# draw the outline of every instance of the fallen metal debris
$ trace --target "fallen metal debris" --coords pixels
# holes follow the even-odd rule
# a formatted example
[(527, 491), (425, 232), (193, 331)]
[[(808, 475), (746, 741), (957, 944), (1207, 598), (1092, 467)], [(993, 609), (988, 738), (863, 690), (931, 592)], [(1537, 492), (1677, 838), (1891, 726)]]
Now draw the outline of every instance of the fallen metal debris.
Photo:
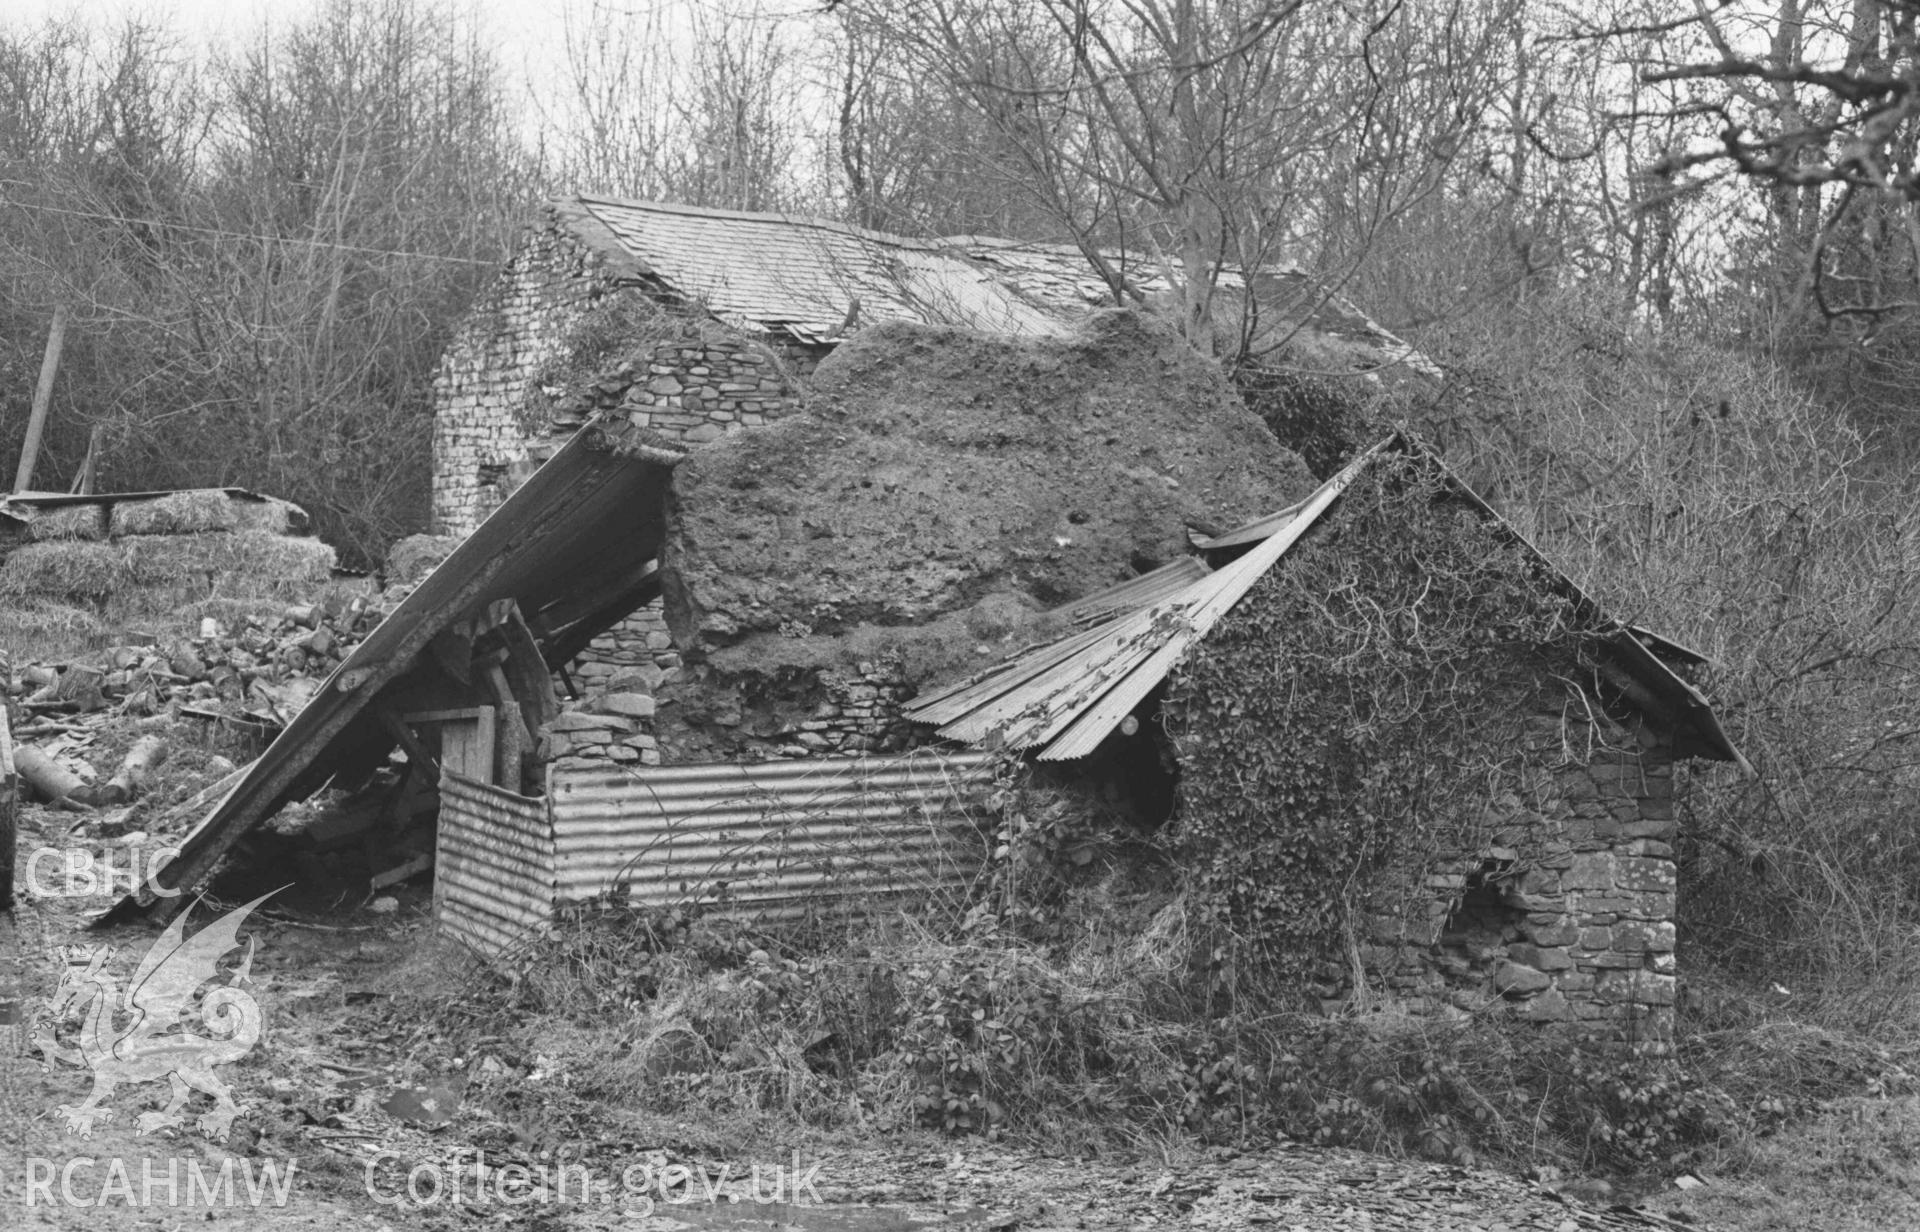
[(1213, 572), (1168, 566), (1064, 609), (1069, 616), (1083, 619), (1111, 611), (1105, 622), (1052, 643), (1028, 649), (1002, 665), (919, 699), (905, 713), (910, 720), (934, 726), (946, 738), (989, 747), (1033, 750), (1040, 760), (1068, 760), (1088, 755), (1133, 713), (1187, 652), (1313, 526), (1364, 471), (1385, 456), (1413, 455), (1449, 489), (1540, 562), (1552, 585), (1568, 595), (1590, 620), (1596, 641), (1609, 651), (1606, 665), (1637, 704), (1661, 717), (1675, 732), (1681, 754), (1734, 762), (1750, 773), (1750, 767), (1725, 734), (1706, 699), (1674, 671), (1667, 661), (1698, 662), (1698, 655), (1647, 631), (1608, 620), (1601, 607), (1425, 447), (1397, 432), (1366, 451), (1303, 502), (1221, 535), (1195, 541), (1205, 551), (1254, 546)]

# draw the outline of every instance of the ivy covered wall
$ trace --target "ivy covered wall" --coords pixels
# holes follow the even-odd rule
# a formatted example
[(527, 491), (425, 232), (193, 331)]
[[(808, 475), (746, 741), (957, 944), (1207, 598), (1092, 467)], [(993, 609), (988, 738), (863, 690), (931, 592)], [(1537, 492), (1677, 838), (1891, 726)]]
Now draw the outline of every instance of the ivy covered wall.
[(1660, 1049), (1671, 1036), (1673, 899), (1671, 757), (1662, 738), (1597, 690), (1580, 617), (1528, 556), (1409, 461), (1371, 468), (1316, 530), (1248, 594), (1181, 666), (1162, 712), (1181, 767), (1174, 834), (1195, 900), (1230, 941), (1230, 961), (1295, 980), (1329, 1000), (1388, 995), (1416, 1011), (1503, 1005), (1529, 1020), (1585, 1024), (1599, 1033)]

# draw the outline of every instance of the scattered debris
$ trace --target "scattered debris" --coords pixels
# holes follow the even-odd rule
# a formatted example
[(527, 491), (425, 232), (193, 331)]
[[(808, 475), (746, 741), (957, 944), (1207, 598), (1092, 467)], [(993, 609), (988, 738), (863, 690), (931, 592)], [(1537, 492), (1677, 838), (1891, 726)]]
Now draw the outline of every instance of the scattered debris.
[[(382, 613), (367, 597), (335, 595), (327, 604), (291, 604), (277, 617), (248, 616), (231, 629), (212, 617), (202, 624), (200, 637), (169, 642), (135, 632), (84, 662), (0, 664), (0, 696), (14, 711), (15, 762), (29, 799), (75, 812), (126, 806), (143, 797), (172, 750), (166, 720), (185, 719), (223, 725), (247, 743), (263, 744), (290, 721)], [(115, 761), (95, 765), (94, 738), (111, 724), (127, 718), (149, 724)], [(215, 758), (216, 781), (174, 810), (182, 814), (209, 806), (236, 781), (232, 762)]]

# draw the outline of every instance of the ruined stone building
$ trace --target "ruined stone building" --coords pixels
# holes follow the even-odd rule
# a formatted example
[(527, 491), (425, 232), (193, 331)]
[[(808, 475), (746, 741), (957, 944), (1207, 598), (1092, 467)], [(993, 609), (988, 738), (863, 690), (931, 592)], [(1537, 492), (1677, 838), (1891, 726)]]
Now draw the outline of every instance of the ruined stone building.
[[(492, 291), (457, 333), (436, 376), (433, 522), (438, 533), (466, 534), (596, 409), (615, 408), (671, 441), (695, 444), (784, 415), (796, 404), (797, 385), (834, 346), (866, 327), (889, 322), (944, 325), (1015, 338), (1062, 337), (1092, 310), (1123, 306), (1075, 250), (982, 237), (914, 240), (817, 219), (584, 196), (549, 203)], [(1298, 271), (1275, 267), (1252, 276), (1262, 339), (1286, 339), (1275, 359), (1326, 373), (1432, 371), (1431, 363), (1338, 296), (1329, 295)], [(1147, 305), (1169, 296), (1168, 279), (1153, 263), (1114, 253), (1113, 264)], [(1222, 274), (1223, 312), (1247, 279), (1228, 270)], [(669, 310), (664, 318), (645, 311), (635, 301)]]
[[(1070, 340), (1088, 313), (1114, 305), (1114, 293), (1073, 249), (979, 237), (918, 241), (822, 220), (583, 196), (548, 204), (495, 287), (457, 333), (436, 376), (432, 512), (436, 534), (466, 536), (592, 415), (610, 411), (669, 445), (696, 446), (786, 417), (801, 405), (803, 383), (840, 343), (875, 325), (942, 325), (987, 336), (1041, 342)], [(1257, 328), (1277, 360), (1323, 372), (1431, 372), (1431, 363), (1338, 296), (1329, 295), (1298, 271), (1275, 267), (1251, 276), (1223, 273), (1222, 313), (1238, 288), (1259, 304)], [(630, 711), (682, 665), (658, 603), (646, 605), (596, 638), (570, 672), (581, 688), (617, 695)], [(898, 743), (871, 703), (900, 692), (901, 682), (883, 671), (834, 674), (832, 688), (857, 731), (816, 716), (794, 751), (864, 750)], [(557, 740), (563, 754), (652, 763), (658, 752), (630, 714), (610, 714), (607, 729), (582, 725)], [(1148, 305), (1171, 295), (1163, 270), (1124, 253), (1111, 262)]]
[[(1331, 1002), (1373, 989), (1420, 1009), (1494, 1003), (1529, 1021), (1582, 1024), (1654, 1048), (1671, 1037), (1673, 979), (1673, 764), (1680, 758), (1740, 759), (1687, 675), (1698, 656), (1650, 632), (1617, 624), (1415, 441), (1398, 435), (1318, 477), (1249, 407), (1226, 374), (1152, 307), (1104, 308), (1106, 287), (1063, 251), (978, 239), (917, 242), (818, 221), (581, 198), (554, 205), (447, 353), (438, 381), (434, 507), (438, 530), (469, 535), (344, 665), (344, 682), (301, 715), (182, 853), (180, 878), (203, 873), (234, 834), (285, 802), (378, 765), (409, 725), (442, 766), (443, 858), (477, 938), (540, 925), (560, 897), (636, 875), (646, 844), (683, 825), (714, 846), (690, 800), (750, 830), (751, 807), (713, 804), (715, 783), (752, 774), (762, 799), (790, 790), (817, 767), (888, 766), (909, 750), (947, 750), (977, 775), (988, 752), (1013, 751), (1117, 784), (1145, 826), (1181, 823), (1182, 792), (1208, 773), (1192, 742), (1206, 697), (1173, 689), (1183, 660), (1238, 636), (1260, 654), (1258, 614), (1306, 558), (1339, 551), (1348, 488), (1395, 458), (1429, 468), (1447, 501), (1525, 558), (1542, 604), (1560, 604), (1578, 630), (1565, 661), (1529, 661), (1495, 705), (1515, 755), (1465, 820), (1473, 841), (1386, 872), (1416, 887), (1370, 906), (1353, 950), (1359, 972), (1320, 972), (1315, 987)], [(1426, 362), (1348, 306), (1327, 300), (1297, 331), (1329, 372)], [(585, 865), (565, 854), (569, 833), (598, 845)]]
[[(1192, 823), (1179, 810), (1209, 805), (1200, 780), (1211, 773), (1231, 797), (1256, 789), (1264, 761), (1330, 763), (1376, 715), (1326, 714), (1329, 740), (1319, 745), (1284, 722), (1301, 702), (1214, 693), (1217, 671), (1168, 689), (1187, 658), (1217, 641), (1229, 659), (1299, 653), (1298, 621), (1326, 608), (1286, 606), (1289, 585), (1325, 585), (1292, 576), (1295, 558), (1318, 551), (1329, 574), (1363, 597), (1346, 616), (1373, 600), (1365, 570), (1342, 565), (1363, 546), (1341, 512), (1346, 490), (1373, 477), (1392, 484), (1408, 471), (1436, 485), (1434, 499), (1474, 525), (1484, 552), (1511, 552), (1527, 586), (1500, 594), (1484, 612), (1486, 647), (1467, 667), (1485, 681), (1447, 681), (1484, 711), (1458, 716), (1476, 736), (1444, 748), (1449, 756), (1475, 749), (1490, 754), (1468, 798), (1439, 804), (1461, 815), (1433, 818), (1434, 846), (1401, 850), (1372, 868), (1348, 955), (1329, 954), (1317, 986), (1330, 1005), (1378, 993), (1415, 1012), (1500, 1005), (1526, 1021), (1567, 1024), (1656, 1053), (1672, 1043), (1675, 985), (1674, 763), (1688, 757), (1745, 764), (1704, 698), (1685, 678), (1701, 657), (1653, 632), (1616, 622), (1420, 444), (1397, 435), (1364, 454), (1306, 499), (1221, 534), (1196, 537), (1194, 554), (1070, 606), (1068, 628), (985, 671), (914, 698), (905, 714), (955, 742), (1017, 750), (1042, 763), (1069, 763), (1094, 780), (1124, 776), (1128, 794), (1158, 803), (1149, 825)], [(1324, 807), (1311, 789), (1269, 808), (1308, 829)], [(1223, 850), (1214, 857), (1231, 877), (1245, 874), (1251, 852)], [(1187, 784), (1187, 793), (1142, 785), (1141, 767)], [(1411, 519), (1388, 517), (1385, 536), (1412, 534)], [(1543, 628), (1562, 632), (1548, 651), (1530, 641)], [(1282, 899), (1305, 892), (1280, 876), (1273, 889)], [(1265, 704), (1272, 723), (1236, 721)], [(1424, 617), (1438, 623), (1451, 613), (1429, 604)], [(1289, 862), (1287, 875), (1298, 879), (1310, 862)], [(1305, 780), (1329, 789), (1340, 773)], [(1384, 637), (1372, 643), (1382, 655), (1397, 653)]]

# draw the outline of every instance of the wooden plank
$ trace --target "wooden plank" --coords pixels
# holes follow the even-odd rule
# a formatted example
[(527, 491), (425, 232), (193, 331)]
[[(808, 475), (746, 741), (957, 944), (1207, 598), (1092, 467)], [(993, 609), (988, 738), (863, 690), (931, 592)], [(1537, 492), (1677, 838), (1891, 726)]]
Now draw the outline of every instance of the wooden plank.
[(533, 734), (543, 727), (558, 713), (559, 705), (554, 689), (551, 671), (539, 645), (516, 603), (508, 599), (506, 612), (499, 628), (508, 654), (503, 669), (515, 700), (519, 703), (529, 735), (529, 748)]
[(470, 708), (461, 718), (440, 722), (441, 764), (446, 770), (475, 781), (491, 783), (495, 768), (496, 746), (496, 709), (490, 706)]
[(392, 711), (381, 706), (376, 713), (382, 726), (404, 750), (412, 766), (429, 773), (433, 779), (437, 780), (440, 768), (439, 763), (411, 727)]
[(518, 794), (524, 794), (524, 756), (533, 749), (533, 735), (526, 725), (524, 715), (500, 664), (496, 662), (486, 664), (482, 678), (492, 692), (499, 709), (499, 715), (495, 731), (495, 767), (492, 781), (496, 785)]
[(483, 711), (491, 711), (493, 707), (481, 706), (472, 706), (459, 708), (411, 712), (401, 715), (402, 720), (410, 724), (427, 724), (477, 719)]

